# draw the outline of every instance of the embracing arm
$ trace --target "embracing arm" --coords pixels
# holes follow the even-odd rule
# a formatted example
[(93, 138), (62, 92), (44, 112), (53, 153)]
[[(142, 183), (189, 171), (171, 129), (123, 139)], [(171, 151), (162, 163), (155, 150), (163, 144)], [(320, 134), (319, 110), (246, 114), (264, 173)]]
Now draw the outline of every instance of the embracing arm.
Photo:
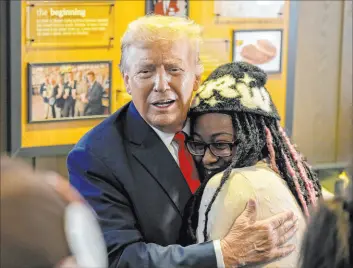
[(80, 148), (76, 148), (69, 154), (67, 163), (71, 183), (89, 203), (94, 209), (98, 216), (106, 242), (110, 267), (158, 267), (162, 268), (169, 267), (194, 267), (211, 268), (217, 267), (214, 247), (212, 243), (205, 243), (183, 247), (179, 245), (170, 245), (165, 247), (152, 243), (147, 243), (138, 228), (138, 223), (134, 215), (132, 205), (124, 188), (114, 176), (107, 166), (86, 149)]

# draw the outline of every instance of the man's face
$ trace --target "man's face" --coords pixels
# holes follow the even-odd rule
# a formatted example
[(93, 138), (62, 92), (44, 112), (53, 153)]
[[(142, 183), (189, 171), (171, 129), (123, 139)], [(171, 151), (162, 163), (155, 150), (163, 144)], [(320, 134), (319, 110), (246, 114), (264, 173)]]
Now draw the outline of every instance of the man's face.
[(92, 83), (94, 80), (94, 76), (91, 74), (90, 73), (87, 77), (89, 82)]
[(199, 78), (196, 74), (196, 56), (190, 46), (189, 42), (185, 40), (171, 42), (167, 41), (163, 42), (156, 42), (144, 47), (138, 47), (132, 46), (129, 51), (130, 55), (128, 70), (124, 75), (124, 80), (126, 88), (132, 99), (138, 111), (144, 119), (148, 123), (164, 132), (174, 133), (181, 130), (187, 115), (189, 108), (193, 90), (197, 90), (198, 86)]

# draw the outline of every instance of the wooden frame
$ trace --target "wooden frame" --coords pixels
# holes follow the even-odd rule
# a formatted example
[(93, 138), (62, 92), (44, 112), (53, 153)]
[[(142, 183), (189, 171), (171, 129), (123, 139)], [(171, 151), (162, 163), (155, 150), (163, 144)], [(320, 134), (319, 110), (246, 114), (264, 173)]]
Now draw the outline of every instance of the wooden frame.
[[(47, 123), (55, 121), (76, 120), (80, 120), (96, 118), (102, 118), (106, 117), (111, 114), (111, 110), (112, 100), (111, 102), (112, 94), (112, 88), (111, 84), (112, 78), (112, 61), (88, 61), (84, 62), (64, 62), (48, 63), (44, 63), (28, 64), (27, 68), (28, 74), (27, 80), (28, 82), (27, 86), (28, 90), (28, 123), (36, 123), (43, 122)], [(38, 97), (42, 97), (43, 100), (42, 92), (34, 92), (32, 83), (33, 79), (33, 69), (38, 68), (43, 68), (41, 69), (50, 68), (56, 68), (54, 67), (63, 68), (78, 68), (79, 66), (92, 65), (103, 65), (107, 65), (108, 71), (108, 79), (109, 83), (108, 88), (108, 93), (102, 96), (102, 100), (108, 99), (108, 105), (106, 106), (102, 106), (102, 114), (98, 115), (91, 115), (75, 117), (70, 116), (66, 115), (52, 119), (40, 119), (34, 120), (33, 111), (34, 110), (33, 103), (33, 98)], [(54, 111), (50, 112), (54, 114), (51, 115), (55, 116), (55, 104), (47, 108)], [(107, 111), (103, 110), (107, 106)], [(39, 96), (33, 93), (39, 93)], [(72, 109), (70, 112), (74, 112)], [(74, 109), (74, 106), (71, 107)], [(36, 91), (40, 89), (38, 88)], [(45, 70), (42, 71), (45, 72)]]
[[(251, 62), (249, 62), (255, 65), (257, 65), (265, 71), (266, 73), (271, 74), (278, 74), (282, 72), (283, 49), (283, 48), (283, 29), (254, 29), (250, 30), (233, 30), (232, 41), (233, 46), (232, 51), (232, 61), (240, 61), (242, 60), (247, 61), (243, 59), (238, 59), (236, 58), (237, 52), (236, 53), (237, 43), (240, 40), (237, 40), (237, 34), (246, 33), (254, 33), (254, 35), (261, 35), (261, 33), (271, 33), (269, 32), (275, 33), (279, 33), (280, 35), (280, 40), (279, 44), (275, 44), (273, 45), (278, 45), (276, 49), (280, 51), (279, 52), (274, 58), (269, 61), (264, 63), (265, 64), (258, 64)], [(278, 63), (278, 65), (276, 69), (267, 69), (265, 66), (270, 62), (275, 59), (276, 59), (277, 56), (279, 58)], [(251, 46), (255, 45), (256, 44), (251, 44)]]

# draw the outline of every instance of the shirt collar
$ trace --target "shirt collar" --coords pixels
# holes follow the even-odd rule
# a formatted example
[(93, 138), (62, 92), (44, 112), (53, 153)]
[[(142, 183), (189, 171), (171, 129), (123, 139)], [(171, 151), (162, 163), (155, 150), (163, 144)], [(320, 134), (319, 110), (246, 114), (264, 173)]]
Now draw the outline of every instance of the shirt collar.
[[(156, 133), (165, 145), (168, 147), (170, 146), (174, 138), (175, 134), (176, 133), (169, 133), (163, 132), (149, 124), (151, 127)], [(182, 131), (186, 134), (189, 135), (190, 135), (190, 122), (188, 118), (187, 120), (184, 127)]]

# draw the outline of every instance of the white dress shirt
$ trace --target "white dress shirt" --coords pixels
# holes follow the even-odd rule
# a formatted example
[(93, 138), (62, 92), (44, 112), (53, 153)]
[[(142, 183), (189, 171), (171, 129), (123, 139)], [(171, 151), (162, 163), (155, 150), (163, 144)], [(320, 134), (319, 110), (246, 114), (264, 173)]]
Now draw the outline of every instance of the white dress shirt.
[(169, 9), (170, 0), (164, 0), (163, 2), (163, 6), (164, 14), (168, 14), (166, 13), (170, 10)]
[[(173, 141), (175, 134), (176, 133), (166, 133), (161, 131), (150, 125), (151, 127), (156, 133), (165, 145), (178, 165), (179, 167), (178, 152), (179, 147), (177, 143), (178, 142)], [(214, 246), (217, 264), (217, 268), (224, 268), (225, 266), (223, 256), (221, 249), (220, 240), (214, 240), (213, 242)], [(183, 127), (183, 132), (187, 134), (188, 135), (190, 135), (190, 124), (189, 119), (186, 123), (184, 129)]]

